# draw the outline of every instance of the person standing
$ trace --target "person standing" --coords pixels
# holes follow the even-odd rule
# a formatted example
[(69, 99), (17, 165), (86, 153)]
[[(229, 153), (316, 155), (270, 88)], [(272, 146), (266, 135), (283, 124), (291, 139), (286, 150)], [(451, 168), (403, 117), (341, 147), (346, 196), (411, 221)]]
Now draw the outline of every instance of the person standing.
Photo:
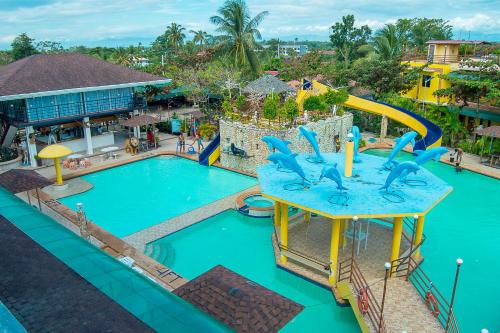
[(180, 132), (178, 136), (178, 140), (179, 152), (181, 153), (185, 153), (185, 140), (183, 132)]

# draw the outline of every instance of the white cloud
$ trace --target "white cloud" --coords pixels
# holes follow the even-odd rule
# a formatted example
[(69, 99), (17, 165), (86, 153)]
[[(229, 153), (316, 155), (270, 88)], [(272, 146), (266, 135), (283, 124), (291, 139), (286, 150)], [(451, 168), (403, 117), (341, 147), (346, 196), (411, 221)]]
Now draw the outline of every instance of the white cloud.
[(461, 16), (450, 19), (450, 24), (454, 26), (455, 29), (466, 30), (470, 31), (471, 30), (491, 30), (491, 32), (497, 32), (500, 28), (500, 20), (485, 14), (479, 13), (469, 17), (461, 17)]

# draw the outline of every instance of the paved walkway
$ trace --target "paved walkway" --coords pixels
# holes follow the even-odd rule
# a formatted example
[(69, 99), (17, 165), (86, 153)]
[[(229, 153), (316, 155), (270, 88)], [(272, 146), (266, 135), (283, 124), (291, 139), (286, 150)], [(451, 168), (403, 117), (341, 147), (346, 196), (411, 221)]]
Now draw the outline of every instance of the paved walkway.
[(159, 239), (179, 230), (206, 219), (223, 211), (235, 207), (237, 197), (244, 193), (258, 190), (259, 186), (256, 185), (248, 189), (226, 197), (210, 203), (197, 209), (193, 210), (172, 218), (148, 228), (142, 230), (131, 235), (124, 237), (123, 240), (140, 251), (145, 252), (147, 244)]

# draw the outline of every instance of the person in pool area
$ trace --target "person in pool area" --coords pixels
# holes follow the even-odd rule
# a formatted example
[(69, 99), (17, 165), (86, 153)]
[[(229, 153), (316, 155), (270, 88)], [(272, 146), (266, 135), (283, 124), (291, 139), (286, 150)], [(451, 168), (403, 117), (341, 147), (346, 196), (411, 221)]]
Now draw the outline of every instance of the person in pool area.
[(460, 165), (460, 164), (461, 163), (457, 162), (455, 168), (456, 173), (458, 173), (462, 171), (463, 169)]
[(147, 140), (149, 144), (154, 145), (154, 141), (155, 141), (154, 135), (151, 129), (148, 129), (147, 134)]
[(179, 152), (181, 153), (185, 153), (185, 140), (183, 132), (180, 132), (178, 136), (178, 140)]
[(193, 146), (195, 142), (197, 143), (198, 151), (198, 152), (202, 152), (200, 151), (205, 148), (204, 147), (201, 137), (199, 133), (199, 131), (196, 131), (194, 139), (192, 144)]
[(460, 148), (455, 148), (456, 158), (456, 162), (460, 164), (462, 162), (463, 150)]

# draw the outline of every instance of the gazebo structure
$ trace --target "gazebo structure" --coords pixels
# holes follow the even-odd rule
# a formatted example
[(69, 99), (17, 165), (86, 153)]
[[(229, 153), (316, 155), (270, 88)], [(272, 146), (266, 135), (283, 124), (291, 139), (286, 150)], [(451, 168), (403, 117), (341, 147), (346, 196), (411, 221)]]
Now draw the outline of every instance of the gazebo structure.
[(264, 96), (275, 94), (292, 93), (297, 90), (275, 77), (271, 75), (265, 75), (260, 78), (249, 83), (243, 90), (244, 93), (252, 94), (256, 94)]
[(60, 163), (60, 158), (70, 155), (73, 151), (67, 147), (63, 145), (58, 144), (54, 144), (46, 147), (41, 150), (38, 155), (39, 158), (48, 159), (54, 159), (54, 164), (56, 176), (56, 184), (60, 189), (64, 185), (62, 175)]
[[(352, 148), (346, 147), (350, 155), (338, 153), (323, 153), (324, 163), (313, 163), (307, 154), (298, 154), (296, 161), (303, 171), (303, 180), (298, 174), (271, 163), (258, 167), (258, 176), (263, 196), (275, 201), (274, 225), (276, 230), (273, 240), (277, 265), (332, 289), (338, 302), (350, 301), (363, 332), (385, 332), (385, 326), (390, 327), (389, 331), (413, 330), (410, 322), (404, 327), (398, 326), (401, 322), (400, 312), (406, 307), (415, 313), (413, 317), (415, 327), (424, 323), (440, 332), (448, 320), (449, 315), (437, 321), (424, 303), (415, 304), (412, 300), (419, 299), (419, 291), (409, 283), (389, 282), (388, 293), (409, 293), (413, 296), (396, 304), (386, 300), (386, 310), (383, 317), (379, 303), (382, 296), (381, 286), (385, 275), (400, 281), (397, 277), (408, 276), (418, 267), (421, 260), (420, 247), (424, 239), (424, 221), (427, 214), (453, 190), (449, 185), (422, 167), (416, 174), (411, 173), (403, 180), (397, 180), (384, 189), (393, 173), (383, 168), (385, 158), (360, 153), (358, 163), (352, 163)], [(339, 186), (327, 176), (323, 178), (325, 170), (334, 166), (342, 182)], [(368, 292), (366, 309), (358, 308), (360, 292)], [(390, 263), (386, 272), (383, 263)], [(442, 314), (450, 309), (442, 309)]]

